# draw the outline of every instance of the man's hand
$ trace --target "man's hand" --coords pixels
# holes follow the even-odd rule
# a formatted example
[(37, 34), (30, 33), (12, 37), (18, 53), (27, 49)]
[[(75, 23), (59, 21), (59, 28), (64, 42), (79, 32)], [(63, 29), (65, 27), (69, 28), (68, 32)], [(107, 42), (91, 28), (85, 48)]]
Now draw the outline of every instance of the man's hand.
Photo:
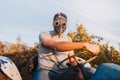
[(88, 51), (92, 52), (95, 56), (96, 55), (100, 52), (100, 47), (99, 46), (95, 44), (85, 43), (85, 47)]
[[(72, 67), (77, 66), (77, 61), (76, 63), (75, 57), (74, 59), (73, 57), (69, 59), (71, 66), (74, 66)], [(74, 56), (74, 53), (70, 53), (69, 52), (68, 57)]]

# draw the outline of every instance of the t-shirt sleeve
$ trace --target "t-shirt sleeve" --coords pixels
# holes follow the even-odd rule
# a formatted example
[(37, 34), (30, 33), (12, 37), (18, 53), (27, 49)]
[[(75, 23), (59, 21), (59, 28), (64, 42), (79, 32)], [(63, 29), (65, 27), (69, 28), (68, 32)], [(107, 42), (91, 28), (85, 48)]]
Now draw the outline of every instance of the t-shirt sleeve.
[(41, 32), (39, 35), (39, 43), (42, 43), (43, 40), (47, 38), (51, 38), (51, 37), (49, 33), (50, 32)]
[(39, 39), (51, 38), (50, 35), (50, 33), (48, 32), (41, 32), (39, 36), (41, 38)]

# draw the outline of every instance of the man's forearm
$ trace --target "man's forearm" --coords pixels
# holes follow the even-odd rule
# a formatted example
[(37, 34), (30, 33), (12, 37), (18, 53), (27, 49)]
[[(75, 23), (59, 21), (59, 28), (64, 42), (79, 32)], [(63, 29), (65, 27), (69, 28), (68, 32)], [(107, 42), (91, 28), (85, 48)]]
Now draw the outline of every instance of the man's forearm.
[(51, 39), (48, 39), (43, 41), (44, 46), (45, 46), (49, 47), (57, 51), (61, 51), (60, 52), (73, 50), (83, 48), (85, 47), (85, 43), (83, 42), (56, 42)]
[(55, 50), (58, 51), (62, 52), (67, 51), (74, 50), (78, 49), (85, 48), (89, 51), (96, 55), (100, 52), (100, 48), (99, 45), (87, 43), (88, 42), (55, 42), (55, 41), (51, 39), (47, 39), (43, 41), (43, 45), (47, 47), (51, 47), (50, 48)]
[(54, 50), (61, 51), (68, 51), (73, 50), (80, 49), (85, 47), (85, 44), (82, 42), (55, 42), (54, 48), (56, 49)]

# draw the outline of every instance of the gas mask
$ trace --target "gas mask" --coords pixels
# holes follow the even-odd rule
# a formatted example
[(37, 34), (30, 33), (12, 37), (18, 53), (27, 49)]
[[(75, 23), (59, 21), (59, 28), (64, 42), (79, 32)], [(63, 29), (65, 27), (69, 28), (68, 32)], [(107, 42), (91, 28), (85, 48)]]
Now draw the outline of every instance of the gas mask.
[(56, 33), (60, 36), (63, 32), (65, 32), (67, 25), (67, 21), (64, 17), (60, 16), (56, 17), (53, 23), (54, 29)]

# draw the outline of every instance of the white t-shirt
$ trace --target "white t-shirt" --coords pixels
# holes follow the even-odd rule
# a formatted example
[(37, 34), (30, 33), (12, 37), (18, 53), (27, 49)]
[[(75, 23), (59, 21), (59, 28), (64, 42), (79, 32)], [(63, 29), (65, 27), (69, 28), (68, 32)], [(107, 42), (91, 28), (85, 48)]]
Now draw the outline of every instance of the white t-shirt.
[(52, 70), (57, 71), (61, 71), (58, 69), (62, 68), (66, 68), (69, 67), (65, 64), (69, 61), (64, 62), (60, 68), (58, 68), (57, 64), (63, 60), (68, 57), (68, 55), (69, 51), (63, 52), (61, 52), (55, 51), (47, 47), (43, 46), (42, 41), (46, 38), (52, 38), (54, 41), (59, 42), (63, 42), (63, 41), (67, 42), (71, 42), (72, 41), (70, 37), (66, 35), (64, 35), (60, 38), (59, 38), (55, 36), (54, 37), (54, 32), (52, 31), (48, 31), (50, 32), (41, 32), (39, 36), (39, 47), (38, 62), (38, 68)]

